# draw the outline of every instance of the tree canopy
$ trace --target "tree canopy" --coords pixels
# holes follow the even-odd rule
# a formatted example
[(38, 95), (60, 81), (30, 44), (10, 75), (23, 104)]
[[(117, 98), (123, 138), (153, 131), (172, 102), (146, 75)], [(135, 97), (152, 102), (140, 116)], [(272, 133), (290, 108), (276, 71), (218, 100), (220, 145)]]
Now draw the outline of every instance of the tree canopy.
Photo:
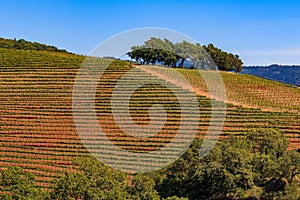
[(178, 160), (164, 171), (165, 178), (156, 180), (156, 188), (162, 197), (166, 197), (174, 195), (191, 199), (244, 199), (248, 198), (257, 199), (296, 199), (300, 198), (300, 185), (299, 181), (296, 177), (300, 175), (300, 154), (294, 150), (287, 150), (288, 142), (284, 135), (276, 130), (272, 129), (260, 129), (256, 130), (250, 130), (243, 136), (232, 136), (228, 141), (219, 143), (215, 147), (205, 158), (199, 158), (198, 152), (201, 145), (202, 140), (195, 140), (189, 150)]
[(184, 62), (188, 60), (191, 64), (191, 68), (204, 69), (217, 69), (225, 71), (234, 70), (240, 72), (242, 68), (243, 63), (238, 55), (233, 55), (235, 54), (225, 52), (220, 49), (216, 48), (212, 43), (207, 46), (201, 46), (199, 43), (195, 44), (185, 41), (178, 43), (173, 43), (166, 39), (163, 40), (159, 38), (150, 38), (149, 40), (145, 41), (143, 45), (139, 46), (132, 46), (131, 51), (126, 54), (137, 62), (144, 64), (154, 64), (159, 63), (165, 66), (176, 67), (184, 67)]
[(34, 184), (35, 178), (33, 174), (26, 172), (24, 172), (21, 168), (17, 167), (9, 167), (8, 169), (0, 172), (0, 199), (12, 200), (13, 199), (46, 199), (50, 196), (47, 192), (43, 191)]

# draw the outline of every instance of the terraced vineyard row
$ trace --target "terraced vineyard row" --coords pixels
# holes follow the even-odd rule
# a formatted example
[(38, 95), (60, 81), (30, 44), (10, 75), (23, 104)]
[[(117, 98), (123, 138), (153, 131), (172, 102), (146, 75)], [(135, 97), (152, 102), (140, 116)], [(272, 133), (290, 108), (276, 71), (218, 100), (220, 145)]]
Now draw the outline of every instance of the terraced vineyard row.
[[(72, 109), (72, 94), (74, 81), (83, 57), (68, 54), (44, 52), (11, 50), (0, 49), (0, 166), (2, 170), (9, 166), (20, 166), (36, 175), (37, 184), (42, 187), (51, 187), (51, 180), (56, 177), (62, 176), (64, 172), (74, 170), (71, 160), (78, 156), (88, 156), (90, 152), (84, 147), (75, 127)], [(135, 152), (150, 152), (162, 148), (174, 138), (180, 126), (182, 120), (189, 124), (198, 126), (197, 137), (204, 137), (212, 121), (217, 123), (219, 119), (223, 117), (222, 110), (220, 110), (220, 114), (211, 119), (211, 100), (203, 96), (196, 96), (200, 106), (199, 114), (195, 116), (194, 112), (186, 112), (181, 108), (177, 98), (172, 91), (176, 91), (179, 96), (189, 98), (190, 92), (132, 66), (118, 61), (104, 71), (101, 80), (98, 84), (95, 103), (97, 112), (98, 123), (91, 122), (86, 116), (82, 114), (82, 123), (90, 127), (100, 126), (110, 140), (120, 148)], [(222, 138), (226, 138), (229, 134), (241, 134), (250, 128), (273, 127), (283, 130), (290, 140), (292, 145), (300, 146), (300, 133), (299, 114), (292, 112), (265, 112), (259, 109), (248, 108), (227, 104), (225, 125), (224, 123)], [(151, 127), (162, 126), (161, 119), (166, 119), (162, 129), (150, 138), (139, 138), (131, 136), (122, 131), (114, 119), (111, 103), (112, 92), (122, 76), (134, 68), (134, 80), (152, 80), (162, 84), (149, 84), (139, 88), (132, 94), (129, 106), (130, 110), (130, 115), (134, 122), (142, 126), (150, 123), (149, 109), (151, 108), (151, 119), (157, 119)], [(115, 99), (114, 105), (118, 114), (126, 111), (125, 102), (120, 99)], [(157, 102), (165, 108), (165, 114), (161, 113), (161, 108), (151, 106)], [(132, 84), (122, 86), (131, 91)], [(223, 109), (222, 102), (215, 102), (221, 106), (215, 109)], [(97, 68), (97, 59), (93, 65)], [(97, 138), (96, 142), (101, 142), (101, 138)], [(220, 128), (216, 125), (216, 131)], [(189, 131), (187, 126), (184, 130)]]
[[(226, 90), (227, 100), (232, 103), (246, 106), (251, 107), (263, 108), (275, 111), (284, 111), (299, 112), (300, 108), (300, 91), (298, 88), (288, 85), (260, 78), (255, 76), (225, 72), (201, 71), (201, 74), (196, 70), (177, 69), (177, 71), (184, 75), (184, 76), (191, 84), (194, 87), (204, 94), (209, 94), (208, 89), (203, 77), (213, 76), (215, 73), (219, 73), (221, 76)], [(167, 74), (174, 69), (167, 68), (155, 67), (149, 66), (145, 66), (151, 70), (161, 74)]]

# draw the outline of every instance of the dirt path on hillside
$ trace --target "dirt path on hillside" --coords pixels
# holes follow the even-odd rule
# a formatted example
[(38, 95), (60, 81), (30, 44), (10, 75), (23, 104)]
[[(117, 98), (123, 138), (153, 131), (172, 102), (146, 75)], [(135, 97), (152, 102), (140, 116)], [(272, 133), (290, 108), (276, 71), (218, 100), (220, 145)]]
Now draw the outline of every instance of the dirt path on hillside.
[[(174, 85), (182, 88), (191, 92), (193, 92), (197, 94), (197, 95), (204, 96), (208, 98), (216, 100), (220, 100), (220, 98), (213, 96), (208, 92), (200, 88), (192, 86), (188, 83), (181, 81), (176, 80), (176, 78), (170, 78), (170, 76), (168, 76), (155, 70), (146, 66), (138, 65), (134, 66), (141, 70), (150, 74), (166, 81)], [(237, 106), (241, 106), (245, 108), (250, 108), (259, 109), (263, 111), (278, 112), (278, 111), (283, 112), (290, 112), (299, 114), (300, 113), (294, 110), (267, 107), (263, 107), (255, 106), (231, 100), (226, 97), (225, 102), (226, 103), (231, 104)], [(176, 72), (176, 76), (178, 76), (177, 74)]]

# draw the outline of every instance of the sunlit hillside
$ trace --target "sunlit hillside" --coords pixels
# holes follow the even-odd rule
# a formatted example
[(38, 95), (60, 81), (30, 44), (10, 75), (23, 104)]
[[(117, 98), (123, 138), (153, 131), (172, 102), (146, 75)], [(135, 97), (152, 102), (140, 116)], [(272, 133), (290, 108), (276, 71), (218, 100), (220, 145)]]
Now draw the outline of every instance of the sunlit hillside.
[[(81, 156), (86, 157), (90, 154), (83, 145), (75, 128), (72, 109), (72, 93), (74, 80), (84, 57), (65, 53), (37, 51), (0, 49), (0, 166), (2, 170), (10, 166), (18, 166), (36, 175), (36, 184), (42, 187), (52, 187), (51, 179), (63, 176), (66, 171), (74, 170), (72, 159)], [(277, 83), (250, 76), (230, 73), (221, 73), (224, 81), (228, 98), (225, 123), (223, 128), (222, 139), (232, 134), (240, 135), (251, 128), (275, 128), (283, 131), (291, 143), (290, 147), (300, 147), (300, 137), (299, 90)], [(159, 149), (172, 140), (177, 131), (181, 118), (181, 113), (179, 105), (168, 89), (157, 86), (146, 86), (135, 93), (132, 98), (132, 117), (136, 123), (145, 124), (149, 123), (148, 108), (157, 101), (165, 102), (164, 106), (167, 111), (167, 122), (158, 134), (149, 139), (138, 139), (130, 137), (120, 130), (114, 120), (111, 108), (111, 93), (121, 77), (129, 70), (135, 69), (135, 77), (141, 79), (151, 79), (160, 81), (184, 96), (192, 92), (172, 83), (171, 77), (167, 80), (163, 79), (123, 61), (116, 61), (104, 71), (102, 79), (98, 84), (96, 98), (96, 107), (99, 124), (112, 141), (121, 148), (135, 152), (145, 152)], [(211, 122), (218, 119), (211, 119), (211, 100), (205, 96), (205, 86), (199, 75), (191, 70), (177, 69), (182, 72), (192, 84), (200, 90), (197, 96), (200, 106), (200, 115), (194, 117), (200, 119), (197, 137), (202, 138), (206, 134)], [(117, 102), (122, 113), (123, 101)], [(270, 108), (268, 112), (257, 107)], [(97, 58), (93, 66), (97, 67)], [(160, 117), (160, 113), (156, 113), (155, 117)], [(215, 73), (205, 71), (201, 73)], [(218, 102), (221, 106), (224, 102)], [(139, 163), (130, 163), (134, 165)]]

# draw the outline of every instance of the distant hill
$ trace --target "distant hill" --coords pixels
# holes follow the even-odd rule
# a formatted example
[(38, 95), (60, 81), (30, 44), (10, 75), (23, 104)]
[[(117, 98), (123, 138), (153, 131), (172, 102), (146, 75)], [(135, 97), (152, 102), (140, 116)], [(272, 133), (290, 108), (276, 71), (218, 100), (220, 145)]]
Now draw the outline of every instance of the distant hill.
[(281, 82), (287, 84), (295, 85), (299, 87), (300, 87), (300, 66), (293, 65), (293, 66), (282, 65), (278, 65), (274, 64), (276, 65), (264, 66), (250, 66), (244, 67), (242, 71), (240, 72), (243, 74), (248, 74), (258, 76), (264, 78)]
[(38, 50), (55, 52), (59, 52), (70, 53), (63, 49), (58, 49), (57, 47), (39, 43), (37, 42), (30, 42), (23, 39), (18, 39), (20, 40), (14, 39), (5, 39), (0, 37), (0, 48), (14, 49), (29, 50)]

